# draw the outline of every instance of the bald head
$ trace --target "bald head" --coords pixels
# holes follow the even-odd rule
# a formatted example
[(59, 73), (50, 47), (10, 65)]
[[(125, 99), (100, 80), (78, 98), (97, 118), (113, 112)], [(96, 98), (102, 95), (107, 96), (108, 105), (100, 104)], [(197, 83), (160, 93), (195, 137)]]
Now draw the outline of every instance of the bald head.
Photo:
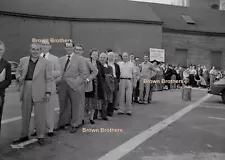
[(115, 58), (115, 53), (113, 52), (108, 52), (108, 61), (113, 62), (114, 62)]
[(107, 60), (107, 54), (105, 53), (101, 53), (99, 56), (99, 61), (103, 64), (105, 64)]
[(0, 43), (0, 58), (4, 55), (5, 51), (5, 46), (3, 42), (1, 40)]

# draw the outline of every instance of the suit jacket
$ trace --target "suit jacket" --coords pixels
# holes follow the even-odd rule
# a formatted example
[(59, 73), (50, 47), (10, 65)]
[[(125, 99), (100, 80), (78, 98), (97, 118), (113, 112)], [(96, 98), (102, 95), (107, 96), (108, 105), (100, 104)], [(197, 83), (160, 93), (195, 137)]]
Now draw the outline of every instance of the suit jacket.
[(90, 59), (86, 58), (83, 57), (85, 61), (88, 75), (87, 79), (91, 80), (85, 84), (85, 92), (89, 92), (93, 91), (93, 84), (92, 80), (96, 77), (98, 73), (98, 69), (91, 63)]
[(59, 59), (58, 57), (49, 53), (47, 61), (48, 60), (49, 60), (52, 66), (52, 75), (54, 80), (52, 86), (52, 94), (56, 94), (57, 93), (56, 88), (56, 83), (59, 79), (61, 75), (61, 70), (60, 66)]
[(0, 74), (5, 68), (5, 76), (4, 80), (0, 82), (0, 96), (5, 96), (5, 89), (9, 87), (11, 83), (12, 78), (11, 75), (11, 64), (7, 61), (5, 59), (1, 58), (0, 61)]
[(88, 72), (87, 72), (85, 60), (81, 56), (74, 54), (71, 58), (71, 60), (69, 64), (68, 65), (66, 72), (64, 74), (64, 68), (67, 60), (67, 56), (65, 56), (61, 57), (59, 61), (60, 61), (62, 76), (61, 78), (64, 79), (73, 90), (77, 90), (80, 89), (81, 85), (83, 88), (84, 82), (85, 79), (86, 81), (88, 74)]
[[(52, 70), (52, 66), (50, 62), (42, 57), (39, 57), (39, 59), (36, 65), (33, 76), (32, 85), (32, 97), (34, 102), (44, 102), (45, 98), (46, 92), (52, 92), (53, 77)], [(28, 69), (30, 58), (31, 57), (25, 57), (20, 59), (20, 63), (18, 68), (16, 72), (16, 79), (21, 78), (23, 79), (20, 90), (20, 98), (21, 102), (23, 100), (24, 90), (24, 85), (25, 79)]]

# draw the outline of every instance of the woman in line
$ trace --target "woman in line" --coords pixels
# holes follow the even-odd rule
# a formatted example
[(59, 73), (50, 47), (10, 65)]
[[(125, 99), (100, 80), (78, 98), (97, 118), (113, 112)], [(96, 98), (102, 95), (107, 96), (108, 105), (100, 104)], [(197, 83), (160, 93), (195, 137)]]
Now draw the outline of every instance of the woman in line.
[(101, 100), (105, 99), (104, 92), (104, 87), (100, 84), (103, 84), (105, 80), (105, 74), (104, 67), (98, 60), (99, 55), (99, 51), (95, 49), (90, 52), (90, 61), (93, 65), (97, 67), (98, 71), (98, 73), (95, 79), (94, 78), (92, 82), (93, 86), (93, 90), (91, 92), (87, 92), (85, 93), (86, 101), (86, 110), (88, 113), (90, 121), (91, 124), (95, 124), (94, 120), (94, 116), (95, 110), (97, 110), (100, 108)]

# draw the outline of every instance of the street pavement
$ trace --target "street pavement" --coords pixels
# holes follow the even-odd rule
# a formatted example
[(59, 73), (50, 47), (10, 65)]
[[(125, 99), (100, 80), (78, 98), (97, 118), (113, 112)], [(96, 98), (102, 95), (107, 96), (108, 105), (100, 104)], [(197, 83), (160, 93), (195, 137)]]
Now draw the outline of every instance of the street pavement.
[[(192, 90), (192, 101), (182, 101), (181, 96), (181, 90), (155, 92), (152, 103), (147, 105), (133, 104), (133, 113), (132, 117), (115, 115), (109, 122), (101, 121), (96, 121), (96, 125), (92, 126), (87, 122), (77, 133), (71, 134), (67, 131), (59, 131), (56, 136), (50, 139), (51, 143), (42, 147), (35, 143), (26, 146), (22, 149), (12, 149), (10, 146), (11, 142), (20, 135), (21, 122), (18, 117), (21, 115), (19, 99), (19, 92), (8, 92), (6, 98), (6, 103), (4, 107), (2, 132), (0, 142), (0, 160), (96, 160), (134, 137), (145, 130), (155, 125), (189, 105), (194, 103), (206, 95), (206, 90)], [(187, 160), (197, 159), (203, 158), (205, 155), (209, 160), (213, 160), (222, 156), (225, 149), (224, 145), (225, 117), (225, 106), (221, 102), (221, 98), (217, 96), (213, 96), (204, 102), (181, 118), (163, 130), (157, 133), (122, 158), (122, 160)], [(106, 129), (113, 129), (118, 131), (112, 132), (101, 132), (101, 128)], [(85, 132), (88, 128), (92, 132)], [(58, 110), (55, 114), (58, 115)], [(221, 160), (225, 159), (223, 156)], [(117, 159), (108, 159), (115, 160)]]

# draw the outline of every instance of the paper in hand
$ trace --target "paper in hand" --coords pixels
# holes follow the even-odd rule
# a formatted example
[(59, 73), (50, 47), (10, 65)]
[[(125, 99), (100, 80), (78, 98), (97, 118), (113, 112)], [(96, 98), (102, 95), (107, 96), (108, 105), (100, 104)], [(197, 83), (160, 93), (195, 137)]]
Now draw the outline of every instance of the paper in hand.
[(0, 74), (0, 82), (4, 81), (5, 79), (6, 73), (6, 69), (3, 69), (1, 73)]

